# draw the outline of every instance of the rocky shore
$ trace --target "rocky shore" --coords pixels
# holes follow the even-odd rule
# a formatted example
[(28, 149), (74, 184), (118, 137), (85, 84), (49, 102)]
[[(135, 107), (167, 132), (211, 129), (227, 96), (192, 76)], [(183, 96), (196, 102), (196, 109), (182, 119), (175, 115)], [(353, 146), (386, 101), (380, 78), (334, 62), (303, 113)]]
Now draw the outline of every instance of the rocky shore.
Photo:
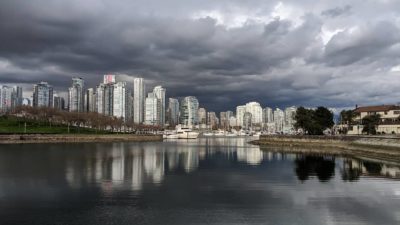
[(296, 153), (323, 154), (350, 156), (362, 157), (385, 160), (386, 161), (400, 162), (400, 138), (395, 136), (279, 136), (272, 135), (274, 136), (260, 136), (260, 139), (250, 142), (253, 144), (259, 145), (262, 150)]
[(9, 144), (32, 143), (71, 143), (94, 142), (138, 142), (159, 141), (163, 141), (162, 135), (146, 135), (124, 134), (114, 134), (98, 135), (76, 134), (25, 134), (21, 135), (0, 135), (0, 144)]

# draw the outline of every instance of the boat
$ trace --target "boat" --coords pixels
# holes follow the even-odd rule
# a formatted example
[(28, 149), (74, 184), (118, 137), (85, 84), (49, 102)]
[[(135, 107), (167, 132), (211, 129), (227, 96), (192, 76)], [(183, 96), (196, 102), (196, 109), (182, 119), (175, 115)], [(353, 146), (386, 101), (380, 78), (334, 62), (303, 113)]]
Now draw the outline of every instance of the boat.
[(225, 136), (225, 132), (221, 130), (218, 130), (214, 135), (214, 136), (219, 137)]
[(170, 133), (172, 134), (164, 134), (163, 137), (165, 139), (178, 139), (179, 137), (179, 135), (177, 134)]
[(235, 137), (238, 135), (235, 133), (228, 133), (224, 136), (229, 137)]
[(176, 133), (177, 133), (179, 139), (194, 139), (198, 138), (199, 134), (198, 132), (193, 131), (189, 128), (179, 128)]
[(203, 133), (203, 136), (210, 137), (210, 136), (214, 136), (214, 133), (210, 132), (205, 132), (207, 133)]

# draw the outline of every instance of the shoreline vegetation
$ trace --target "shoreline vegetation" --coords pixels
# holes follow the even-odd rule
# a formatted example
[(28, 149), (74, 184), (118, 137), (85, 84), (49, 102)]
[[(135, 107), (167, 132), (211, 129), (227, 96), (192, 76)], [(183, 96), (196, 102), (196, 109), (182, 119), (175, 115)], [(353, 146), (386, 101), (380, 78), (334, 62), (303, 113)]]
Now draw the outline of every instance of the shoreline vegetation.
[(3, 135), (0, 135), (0, 144), (14, 144), (37, 143), (78, 143), (101, 142), (143, 142), (162, 141), (163, 139), (162, 135), (142, 134), (7, 134)]
[(291, 135), (264, 135), (258, 140), (251, 141), (250, 144), (259, 145), (261, 150), (270, 151), (275, 151), (291, 153), (314, 154), (324, 154), (365, 158), (387, 161), (391, 162), (400, 163), (400, 137), (396, 136), (333, 136)]

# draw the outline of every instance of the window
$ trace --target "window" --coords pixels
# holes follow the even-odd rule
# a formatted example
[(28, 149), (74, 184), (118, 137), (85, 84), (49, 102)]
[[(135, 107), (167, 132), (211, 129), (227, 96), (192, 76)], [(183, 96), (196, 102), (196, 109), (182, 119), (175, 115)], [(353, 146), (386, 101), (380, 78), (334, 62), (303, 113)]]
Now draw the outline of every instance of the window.
[(400, 110), (395, 110), (394, 113), (396, 115), (400, 114)]

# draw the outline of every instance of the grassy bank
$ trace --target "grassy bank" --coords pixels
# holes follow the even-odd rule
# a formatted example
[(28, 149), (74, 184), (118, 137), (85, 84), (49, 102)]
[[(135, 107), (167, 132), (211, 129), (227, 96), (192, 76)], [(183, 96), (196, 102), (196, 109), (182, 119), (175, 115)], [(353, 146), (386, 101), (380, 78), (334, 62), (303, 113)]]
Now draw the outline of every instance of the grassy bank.
[(396, 137), (383, 137), (359, 136), (361, 137), (353, 136), (261, 136), (259, 140), (251, 141), (252, 144), (260, 145), (261, 150), (276, 151), (307, 154), (326, 154), (363, 157), (386, 160), (384, 161), (400, 162), (400, 138)]
[(11, 144), (34, 143), (72, 143), (95, 142), (138, 142), (159, 141), (163, 141), (162, 135), (147, 135), (125, 134), (98, 134), (94, 135), (88, 134), (25, 134), (17, 135), (0, 135), (0, 144)]
[(85, 128), (72, 126), (69, 127), (64, 125), (57, 125), (51, 124), (47, 122), (42, 122), (20, 118), (15, 117), (11, 117), (1, 116), (0, 119), (0, 134), (110, 134), (110, 132), (97, 130), (89, 128)]

